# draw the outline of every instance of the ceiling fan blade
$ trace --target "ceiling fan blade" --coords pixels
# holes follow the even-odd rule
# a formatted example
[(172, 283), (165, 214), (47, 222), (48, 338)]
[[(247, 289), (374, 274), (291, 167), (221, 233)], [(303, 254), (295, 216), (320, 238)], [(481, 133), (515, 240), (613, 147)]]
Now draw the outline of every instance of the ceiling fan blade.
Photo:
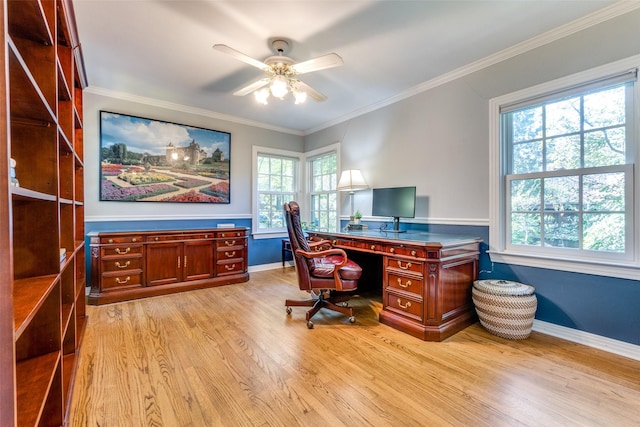
[(256, 81), (240, 89), (233, 93), (234, 96), (244, 96), (262, 87), (266, 86), (269, 82), (270, 78), (263, 78), (261, 79)]
[(297, 81), (297, 82), (296, 86), (298, 90), (306, 92), (308, 96), (318, 102), (322, 102), (327, 100), (327, 97), (321, 93), (317, 91), (305, 83), (301, 81)]
[(226, 45), (222, 44), (217, 44), (213, 45), (214, 49), (232, 56), (239, 60), (262, 70), (265, 71), (269, 69), (268, 65), (262, 62), (252, 58)]
[(341, 57), (333, 52), (329, 54), (325, 55), (293, 65), (292, 68), (299, 74), (307, 73), (343, 65), (343, 61)]

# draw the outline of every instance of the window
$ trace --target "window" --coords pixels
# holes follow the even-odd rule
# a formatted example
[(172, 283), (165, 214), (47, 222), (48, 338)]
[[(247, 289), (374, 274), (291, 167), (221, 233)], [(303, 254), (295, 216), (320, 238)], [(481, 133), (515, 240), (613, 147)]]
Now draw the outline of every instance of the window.
[[(499, 189), (498, 197), (492, 197), (492, 222), (491, 238), (493, 253), (548, 259), (543, 266), (548, 266), (549, 260), (574, 261), (608, 264), (636, 264), (634, 208), (638, 190), (634, 180), (637, 139), (636, 132), (637, 118), (634, 106), (636, 69), (581, 82), (576, 81), (539, 93), (530, 92), (492, 101), (492, 111), (498, 117), (498, 124), (492, 131), (492, 139), (498, 139), (497, 158), (493, 169), (499, 170), (493, 183)], [(518, 264), (533, 265), (521, 260)]]
[(310, 189), (311, 213), (310, 220), (311, 224), (317, 229), (323, 231), (336, 231), (338, 227), (337, 188), (337, 176), (338, 172), (336, 151), (310, 159), (308, 162), (310, 173)]
[(299, 154), (285, 151), (258, 147), (254, 147), (254, 170), (256, 174), (256, 179), (254, 183), (256, 197), (253, 226), (254, 233), (280, 233), (286, 230), (286, 226), (283, 213), (284, 203), (298, 199), (299, 186), (299, 167), (300, 161)]

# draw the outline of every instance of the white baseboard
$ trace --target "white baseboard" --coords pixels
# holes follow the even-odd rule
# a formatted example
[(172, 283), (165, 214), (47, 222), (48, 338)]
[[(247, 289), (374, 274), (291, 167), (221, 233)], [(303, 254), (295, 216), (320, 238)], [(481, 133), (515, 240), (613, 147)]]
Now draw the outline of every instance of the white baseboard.
[(533, 326), (533, 330), (542, 333), (605, 351), (636, 360), (640, 360), (640, 346), (582, 331), (538, 320), (534, 320)]
[[(533, 327), (534, 331), (602, 350), (632, 359), (640, 361), (640, 346), (582, 331), (538, 320), (534, 320)], [(249, 273), (254, 272), (283, 268), (281, 262), (275, 263), (265, 264), (249, 267)], [(293, 261), (286, 261), (285, 267), (293, 267)]]
[[(249, 273), (261, 271), (264, 271), (283, 268), (281, 261), (276, 263), (264, 264), (252, 266), (249, 267), (248, 270)], [(293, 261), (286, 261), (285, 264), (285, 268), (288, 267), (293, 267)]]

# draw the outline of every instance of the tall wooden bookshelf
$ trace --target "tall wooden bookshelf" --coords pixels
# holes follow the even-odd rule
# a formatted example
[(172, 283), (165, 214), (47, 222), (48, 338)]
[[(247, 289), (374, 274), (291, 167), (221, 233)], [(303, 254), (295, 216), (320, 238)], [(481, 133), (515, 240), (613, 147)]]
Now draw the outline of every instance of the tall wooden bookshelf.
[[(0, 90), (5, 102), (0, 104), (0, 415), (1, 426), (60, 426), (64, 424), (69, 404), (77, 355), (85, 323), (85, 269), (82, 114), (82, 91), (86, 82), (71, 0), (2, 0), (2, 80)], [(12, 185), (10, 159), (16, 160), (15, 173), (19, 186)]]

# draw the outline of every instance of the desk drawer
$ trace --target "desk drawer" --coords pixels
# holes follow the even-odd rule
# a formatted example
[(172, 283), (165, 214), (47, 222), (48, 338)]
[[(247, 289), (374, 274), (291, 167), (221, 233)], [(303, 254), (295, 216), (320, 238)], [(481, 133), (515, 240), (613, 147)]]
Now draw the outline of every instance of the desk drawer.
[(424, 283), (422, 278), (418, 277), (409, 277), (403, 276), (387, 272), (387, 286), (392, 289), (396, 289), (414, 294), (416, 297), (423, 298), (423, 287)]
[(383, 250), (383, 246), (377, 243), (373, 242), (367, 242), (353, 241), (352, 243), (352, 247), (366, 251), (377, 251), (379, 252)]
[(426, 251), (424, 248), (408, 246), (400, 245), (388, 245), (384, 247), (386, 252), (395, 255), (404, 256), (408, 256), (416, 258), (426, 258)]
[(423, 304), (421, 300), (416, 300), (402, 296), (397, 295), (389, 292), (387, 295), (388, 306), (384, 308), (394, 312), (413, 319), (422, 322), (423, 318)]
[(387, 272), (392, 272), (389, 270), (397, 269), (415, 274), (422, 275), (424, 262), (389, 257), (387, 264)]
[(119, 257), (126, 256), (137, 255), (141, 256), (142, 252), (142, 245), (140, 244), (130, 245), (132, 244), (121, 244), (123, 245), (111, 246), (105, 246), (101, 247), (101, 257)]

